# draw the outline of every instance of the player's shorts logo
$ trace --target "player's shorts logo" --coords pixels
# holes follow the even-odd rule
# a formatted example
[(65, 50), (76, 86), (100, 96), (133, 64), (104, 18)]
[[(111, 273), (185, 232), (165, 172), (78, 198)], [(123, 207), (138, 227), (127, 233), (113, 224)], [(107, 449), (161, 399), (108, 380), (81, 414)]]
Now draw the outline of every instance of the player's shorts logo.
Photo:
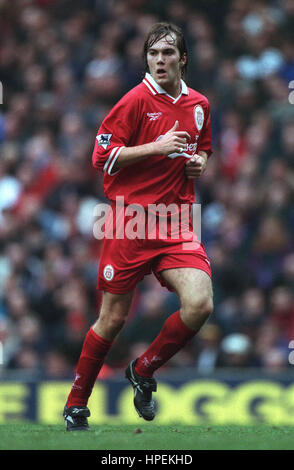
[(194, 115), (196, 126), (199, 132), (202, 129), (204, 121), (204, 112), (202, 106), (198, 105), (194, 108)]
[(112, 134), (100, 134), (96, 136), (97, 142), (98, 140), (98, 145), (103, 147), (106, 150), (109, 145), (111, 140)]
[(109, 264), (105, 266), (103, 271), (103, 275), (106, 281), (111, 281), (113, 279), (114, 275), (114, 270), (113, 266)]

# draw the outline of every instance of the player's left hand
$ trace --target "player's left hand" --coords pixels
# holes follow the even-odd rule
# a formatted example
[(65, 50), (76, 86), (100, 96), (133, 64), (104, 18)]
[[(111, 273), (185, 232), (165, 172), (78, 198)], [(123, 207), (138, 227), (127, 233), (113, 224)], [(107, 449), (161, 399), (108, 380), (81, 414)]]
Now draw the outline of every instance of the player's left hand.
[(195, 154), (186, 162), (185, 171), (186, 177), (189, 179), (195, 179), (200, 177), (203, 173), (205, 171), (207, 160), (208, 159), (203, 156)]

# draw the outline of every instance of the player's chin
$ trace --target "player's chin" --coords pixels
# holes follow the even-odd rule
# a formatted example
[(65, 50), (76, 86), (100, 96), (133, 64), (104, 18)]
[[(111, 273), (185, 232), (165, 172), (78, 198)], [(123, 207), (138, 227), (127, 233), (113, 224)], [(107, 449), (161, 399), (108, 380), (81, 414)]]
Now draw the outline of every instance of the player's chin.
[(190, 179), (196, 179), (200, 177), (200, 174), (196, 175), (187, 175), (187, 178)]
[(166, 75), (162, 76), (158, 76), (157, 74), (156, 78), (157, 82), (164, 83), (168, 83), (169, 81), (167, 76)]
[(173, 83), (173, 81), (174, 81), (172, 76), (167, 72), (159, 74), (156, 73), (156, 78), (162, 81)]

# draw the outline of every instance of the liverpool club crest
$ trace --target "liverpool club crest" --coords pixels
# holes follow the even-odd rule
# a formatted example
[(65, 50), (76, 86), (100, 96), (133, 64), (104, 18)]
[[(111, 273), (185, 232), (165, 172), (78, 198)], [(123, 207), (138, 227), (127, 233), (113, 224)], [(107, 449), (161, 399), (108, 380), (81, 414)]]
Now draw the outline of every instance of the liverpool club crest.
[(196, 105), (194, 109), (194, 117), (196, 126), (199, 132), (202, 129), (204, 121), (204, 113), (203, 109), (201, 105)]

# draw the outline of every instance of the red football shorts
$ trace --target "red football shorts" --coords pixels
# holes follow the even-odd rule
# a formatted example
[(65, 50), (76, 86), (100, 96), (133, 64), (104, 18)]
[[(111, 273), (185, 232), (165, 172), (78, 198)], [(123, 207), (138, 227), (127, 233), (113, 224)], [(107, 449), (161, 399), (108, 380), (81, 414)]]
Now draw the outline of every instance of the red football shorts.
[(193, 232), (192, 222), (189, 218), (185, 228), (181, 230), (181, 234), (175, 238), (170, 236), (174, 230), (171, 226), (170, 221), (167, 221), (167, 236), (159, 238), (159, 217), (155, 218), (154, 226), (152, 231), (146, 221), (142, 219), (142, 213), (137, 219), (141, 237), (133, 236), (134, 230), (126, 235), (128, 222), (132, 220), (131, 216), (116, 217), (117, 210), (112, 205), (112, 213), (107, 217), (105, 225), (105, 234), (99, 266), (97, 289), (116, 294), (123, 294), (134, 290), (137, 284), (147, 275), (154, 273), (161, 285), (173, 291), (172, 287), (165, 282), (161, 275), (162, 270), (177, 268), (196, 268), (204, 271), (211, 277), (210, 263), (202, 243), (198, 242), (196, 236)]

